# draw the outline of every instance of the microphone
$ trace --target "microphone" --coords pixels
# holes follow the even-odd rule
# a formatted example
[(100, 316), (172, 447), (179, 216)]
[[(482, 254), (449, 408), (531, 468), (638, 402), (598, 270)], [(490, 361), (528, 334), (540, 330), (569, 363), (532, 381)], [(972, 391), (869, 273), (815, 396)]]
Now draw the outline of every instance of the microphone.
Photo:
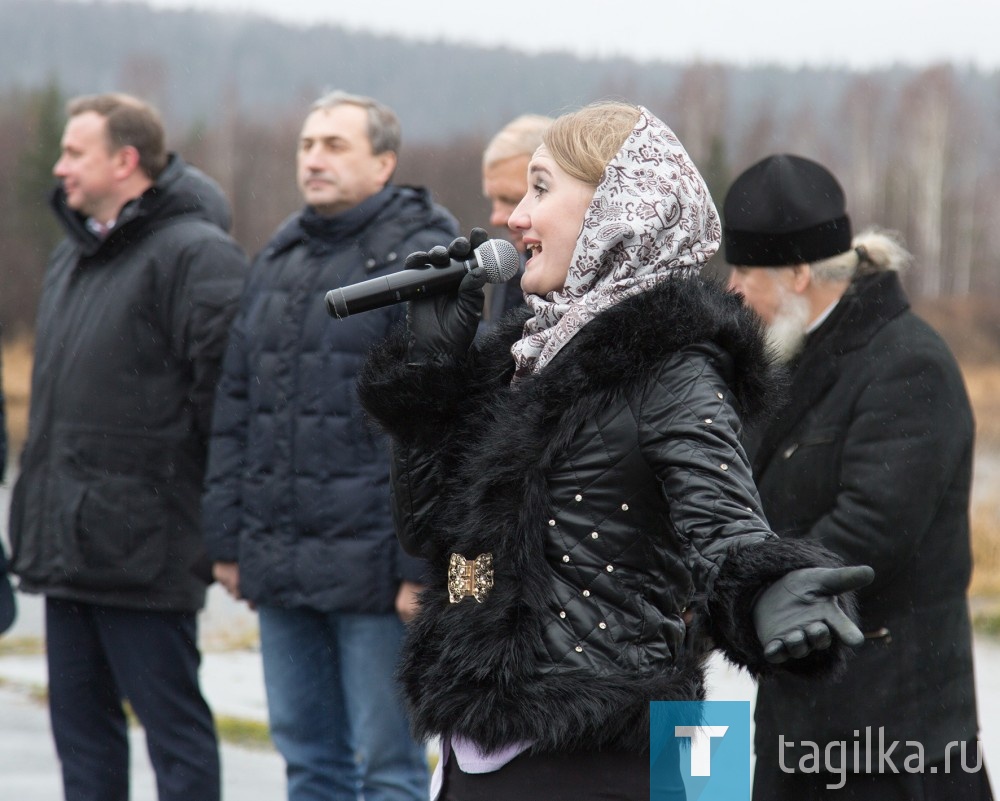
[(520, 258), (516, 249), (509, 241), (501, 239), (489, 239), (474, 250), (471, 257), (464, 261), (451, 261), (450, 265), (442, 267), (411, 268), (326, 292), (325, 300), (329, 314), (340, 319), (362, 312), (425, 296), (446, 294), (457, 289), (465, 275), (481, 267), (488, 283), (504, 283), (516, 274), (520, 266)]

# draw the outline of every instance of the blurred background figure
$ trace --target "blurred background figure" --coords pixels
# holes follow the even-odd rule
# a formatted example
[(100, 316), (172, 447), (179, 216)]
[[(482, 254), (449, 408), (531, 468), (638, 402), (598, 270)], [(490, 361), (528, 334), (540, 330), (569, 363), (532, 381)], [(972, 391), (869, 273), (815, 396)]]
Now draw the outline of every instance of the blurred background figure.
[[(774, 155), (752, 165), (735, 180), (724, 201), (725, 260), (732, 265), (730, 284), (763, 319), (773, 351), (791, 370), (788, 400), (751, 439), (750, 453), (766, 516), (782, 539), (823, 544), (849, 563), (874, 566), (875, 582), (859, 591), (865, 641), (839, 682), (807, 685), (780, 674), (759, 686), (756, 710), (754, 801), (802, 801), (834, 797), (894, 801), (992, 798), (986, 769), (968, 772), (959, 767), (959, 744), (966, 753), (965, 764), (976, 765), (978, 728), (967, 592), (971, 569), (969, 507), (973, 449), (973, 420), (961, 373), (948, 347), (932, 329), (911, 312), (898, 275), (911, 258), (895, 236), (872, 229), (853, 237), (841, 184), (823, 165), (794, 155)], [(854, 764), (854, 746), (847, 748), (846, 789), (831, 772), (802, 773), (803, 739), (820, 745), (861, 742), (862, 764)], [(899, 774), (864, 765), (865, 732), (901, 743), (894, 755)], [(922, 743), (922, 772), (909, 774), (900, 768), (914, 750), (905, 741)], [(779, 751), (779, 736), (800, 745)], [(944, 767), (949, 743), (955, 743), (949, 770)]]
[[(527, 192), (528, 184), (527, 174), (529, 161), (537, 148), (542, 144), (542, 136), (554, 120), (550, 117), (534, 114), (526, 114), (515, 118), (494, 135), (483, 152), (482, 173), (483, 194), (491, 202), (490, 225), (502, 230), (519, 251), (524, 263), (525, 249), (520, 232), (509, 228), (507, 224), (512, 212)], [(488, 284), (485, 288), (485, 300), (483, 326), (489, 328), (508, 311), (525, 303), (520, 283), (524, 268), (504, 284)]]
[(402, 136), (395, 112), (374, 99), (335, 91), (315, 101), (304, 120), (298, 144), (297, 176), (305, 207), (289, 218), (257, 256), (231, 337), (218, 394), (204, 503), (204, 527), (216, 577), (235, 598), (246, 598), (258, 611), (271, 737), (286, 762), (288, 799), (295, 801), (365, 797), (366, 801), (421, 801), (426, 798), (428, 773), (424, 747), (412, 739), (393, 676), (406, 621), (414, 614), (424, 563), (403, 553), (396, 540), (390, 509), (388, 443), (367, 426), (354, 384), (366, 351), (404, 318), (405, 304), (392, 305), (339, 320), (330, 319), (323, 299), (328, 290), (401, 270), (406, 253), (449, 240), (457, 228), (451, 214), (433, 202), (427, 189), (391, 184)]
[[(4, 633), (13, 623), (16, 616), (16, 603), (8, 574), (8, 568), (7, 559), (2, 540), (0, 540), (0, 634)], [(7, 438), (5, 416), (5, 408), (2, 381), (2, 364), (0, 364), (0, 484), (4, 480), (7, 461)]]
[(205, 561), (199, 512), (214, 393), (229, 328), (245, 278), (246, 258), (227, 232), (231, 220), (228, 202), (215, 182), (165, 149), (165, 131), (157, 110), (137, 97), (105, 93), (71, 100), (54, 175), (60, 180), (50, 203), (67, 236), (50, 256), (38, 310), (28, 435), (10, 505), (11, 564), (21, 591), (44, 595), (50, 717), (67, 801), (126, 801), (129, 795), (128, 723), (123, 703), (127, 699), (144, 728), (160, 801), (220, 798), (219, 756), (214, 721), (200, 689), (197, 620), (211, 578)]

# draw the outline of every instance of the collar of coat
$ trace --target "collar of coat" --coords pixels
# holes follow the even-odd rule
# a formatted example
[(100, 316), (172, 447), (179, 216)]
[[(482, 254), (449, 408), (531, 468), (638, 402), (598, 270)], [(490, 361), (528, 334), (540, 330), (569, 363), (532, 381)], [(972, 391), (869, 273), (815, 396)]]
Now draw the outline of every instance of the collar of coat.
[(326, 255), (344, 245), (355, 246), (371, 268), (403, 260), (407, 254), (395, 252), (401, 242), (422, 231), (439, 229), (444, 240), (457, 230), (457, 224), (450, 212), (433, 202), (429, 190), (420, 187), (391, 184), (358, 205), (338, 215), (324, 218), (309, 207), (297, 211), (280, 225), (263, 251), (270, 259), (300, 245), (315, 247), (317, 254)]
[(854, 279), (830, 316), (808, 339), (802, 355), (794, 367), (797, 373), (799, 366), (842, 354), (866, 346), (878, 330), (909, 307), (909, 303), (903, 291), (896, 271), (865, 274)]
[(157, 178), (154, 184), (139, 197), (128, 202), (119, 213), (114, 226), (106, 238), (100, 238), (87, 226), (85, 217), (67, 206), (65, 191), (59, 183), (49, 196), (50, 207), (69, 238), (84, 258), (114, 256), (156, 228), (162, 227), (177, 219), (186, 218), (204, 220), (228, 232), (232, 219), (229, 203), (218, 184), (204, 173), (183, 161), (177, 154), (170, 153), (167, 165)]
[(697, 278), (677, 278), (617, 304), (590, 321), (555, 358), (540, 371), (511, 386), (514, 364), (509, 345), (518, 339), (530, 312), (522, 308), (509, 314), (489, 333), (479, 339), (466, 362), (412, 370), (406, 360), (406, 332), (402, 330), (375, 348), (361, 373), (359, 387), (364, 406), (384, 430), (403, 443), (422, 442), (436, 448), (443, 431), (454, 429), (457, 418), (467, 418), (470, 408), (484, 416), (524, 415), (530, 405), (540, 403), (546, 417), (560, 416), (584, 397), (605, 398), (610, 394), (645, 381), (652, 370), (683, 348), (698, 347), (709, 353), (731, 389), (735, 406), (746, 426), (759, 419), (779, 402), (783, 389), (782, 373), (768, 355), (759, 318), (743, 305), (740, 298), (717, 285)]
[[(558, 357), (537, 374), (519, 381), (514, 392), (531, 391), (540, 384), (548, 403), (569, 402), (580, 394), (604, 393), (643, 381), (654, 367), (682, 349), (694, 347), (707, 347), (732, 390), (738, 410), (745, 423), (759, 418), (775, 402), (780, 371), (767, 353), (760, 320), (742, 304), (740, 298), (714, 283), (697, 278), (678, 277), (611, 307), (584, 326)], [(508, 379), (514, 368), (508, 345), (491, 347), (486, 337), (481, 345), (482, 362), (479, 368), (490, 374), (504, 372)], [(527, 314), (508, 317), (491, 336), (504, 344), (517, 340)]]

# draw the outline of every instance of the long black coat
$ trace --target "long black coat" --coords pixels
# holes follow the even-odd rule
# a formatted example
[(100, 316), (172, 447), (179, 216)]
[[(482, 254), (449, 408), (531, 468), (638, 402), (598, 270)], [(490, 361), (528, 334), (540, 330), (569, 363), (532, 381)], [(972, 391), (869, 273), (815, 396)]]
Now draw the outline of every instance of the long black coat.
[[(775, 541), (763, 518), (740, 440), (741, 414), (752, 416), (769, 403), (769, 373), (758, 330), (735, 296), (695, 280), (678, 280), (626, 300), (590, 321), (543, 370), (512, 387), (511, 342), (518, 338), (525, 314), (516, 312), (476, 346), (468, 364), (408, 366), (401, 340), (385, 348), (367, 364), (360, 386), (366, 407), (394, 436), (399, 472), (396, 493), (400, 539), (430, 562), (430, 580), (405, 650), (401, 676), (419, 734), (460, 734), (488, 750), (525, 740), (541, 751), (607, 747), (643, 751), (647, 746), (649, 700), (695, 700), (703, 695), (700, 659), (685, 650), (684, 609), (699, 598), (707, 601), (715, 638), (732, 658), (762, 673), (768, 670), (749, 619), (756, 590), (790, 569), (823, 562), (819, 554)], [(448, 567), (452, 552), (470, 558), (492, 553), (495, 585), (482, 600), (448, 601)]]
[(208, 552), (213, 561), (239, 562), (241, 595), (256, 603), (321, 610), (378, 614), (392, 612), (401, 580), (420, 582), (424, 565), (403, 553), (396, 541), (389, 504), (389, 460), (387, 442), (367, 425), (354, 387), (367, 350), (401, 321), (406, 307), (402, 303), (335, 320), (327, 312), (324, 297), (328, 290), (398, 271), (408, 253), (448, 242), (456, 235), (456, 221), (422, 189), (391, 186), (353, 209), (328, 219), (306, 210), (287, 221), (257, 258), (231, 334), (218, 393), (203, 512)]
[[(4, 397), (2, 383), (0, 379), (0, 483), (4, 479), (7, 462), (7, 443), (6, 420)], [(0, 375), (2, 375), (2, 360), (0, 360)]]
[[(966, 593), (971, 570), (968, 511), (973, 449), (973, 421), (962, 378), (952, 354), (936, 333), (912, 313), (894, 272), (858, 278), (827, 320), (811, 337), (794, 367), (788, 403), (768, 426), (752, 458), (765, 512), (776, 532), (784, 538), (823, 544), (851, 564), (870, 564), (875, 570), (875, 582), (859, 592), (863, 629), (871, 636), (849, 665), (846, 677), (834, 684), (803, 684), (779, 675), (761, 684), (755, 713), (758, 766), (777, 767), (778, 734), (790, 741), (854, 741), (865, 736), (865, 727), (885, 727), (885, 740), (921, 741), (928, 762), (942, 757), (947, 741), (965, 741), (977, 733), (970, 630)], [(785, 765), (798, 764), (797, 751), (788, 750)]]
[[(14, 612), (13, 599), (7, 573), (7, 558), (2, 542), (0, 542), (0, 633), (6, 628)], [(7, 455), (7, 438), (5, 422), (5, 412), (2, 382), (0, 380), (0, 483), (4, 479)], [(0, 374), (2, 374), (2, 364), (0, 364)]]
[(229, 327), (245, 279), (246, 257), (224, 229), (229, 223), (228, 204), (215, 183), (174, 156), (153, 187), (123, 209), (112, 232), (102, 241), (89, 232), (80, 216), (67, 207), (61, 187), (52, 198), (55, 212), (67, 231), (67, 238), (55, 249), (47, 267), (37, 321), (28, 436), (11, 502), (12, 571), (19, 576), (21, 589), (67, 599), (132, 608), (195, 611), (203, 605), (206, 586), (199, 509), (214, 393)]

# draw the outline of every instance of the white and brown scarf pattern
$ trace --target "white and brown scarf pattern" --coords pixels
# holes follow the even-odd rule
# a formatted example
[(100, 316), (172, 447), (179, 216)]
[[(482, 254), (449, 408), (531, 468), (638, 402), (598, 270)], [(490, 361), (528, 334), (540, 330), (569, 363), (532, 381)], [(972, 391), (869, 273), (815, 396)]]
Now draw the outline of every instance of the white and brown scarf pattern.
[(535, 315), (526, 322), (521, 339), (510, 348), (516, 364), (515, 380), (542, 369), (579, 330), (602, 311), (665, 280), (697, 274), (719, 247), (721, 232), (719, 217), (705, 182), (675, 134), (660, 120), (640, 105), (640, 118), (615, 157), (608, 163), (586, 214), (563, 288), (545, 296), (527, 295), (526, 302)]

